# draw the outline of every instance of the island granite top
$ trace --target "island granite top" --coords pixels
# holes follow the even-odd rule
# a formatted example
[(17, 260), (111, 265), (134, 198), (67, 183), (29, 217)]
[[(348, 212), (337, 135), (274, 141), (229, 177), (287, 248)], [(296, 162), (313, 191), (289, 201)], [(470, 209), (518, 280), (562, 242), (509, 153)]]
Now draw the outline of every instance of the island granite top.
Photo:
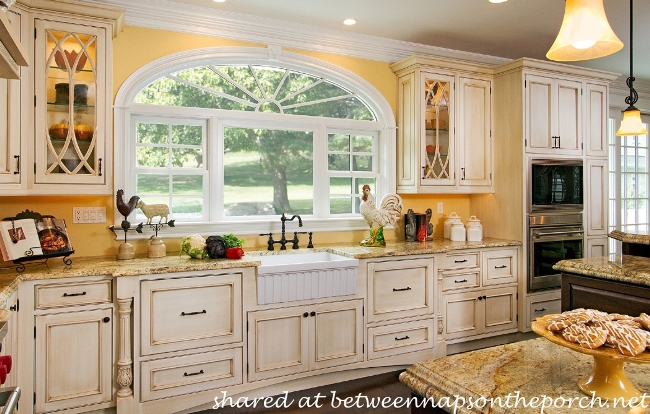
[(553, 269), (564, 272), (634, 284), (646, 286), (650, 286), (650, 258), (627, 255), (611, 255), (601, 257), (577, 259), (565, 260), (560, 261), (553, 266)]
[(609, 233), (609, 237), (620, 241), (625, 243), (640, 244), (650, 245), (650, 233), (646, 231), (645, 232), (629, 233), (616, 230)]
[[(0, 264), (0, 303), (5, 302), (16, 290), (21, 281), (67, 278), (85, 276), (99, 276), (104, 275), (113, 277), (209, 270), (255, 267), (261, 264), (256, 258), (261, 255), (286, 254), (294, 254), (321, 251), (325, 251), (353, 258), (360, 259), (443, 253), (456, 250), (497, 247), (520, 246), (521, 242), (517, 241), (489, 238), (476, 242), (455, 242), (440, 238), (435, 238), (431, 241), (423, 242), (388, 242), (386, 247), (363, 247), (358, 244), (344, 243), (320, 246), (314, 249), (282, 250), (247, 250), (244, 258), (235, 260), (223, 259), (193, 259), (186, 256), (170, 255), (160, 258), (137, 257), (130, 260), (116, 260), (115, 256), (105, 257), (70, 257), (72, 264), (66, 267), (61, 258), (50, 258), (46, 264), (26, 263), (26, 270), (19, 274), (11, 263)], [(0, 323), (4, 320), (0, 313)]]
[[(587, 408), (576, 407), (581, 401), (583, 406), (591, 404), (592, 398), (582, 393), (576, 383), (589, 374), (593, 365), (592, 357), (555, 344), (543, 338), (538, 338), (429, 360), (414, 364), (400, 375), (400, 381), (421, 396), (434, 399), (437, 404), (444, 403), (447, 397), (452, 405), (458, 397), (459, 406), (463, 397), (467, 404), (463, 407), (440, 407), (447, 412), (463, 414), (478, 413), (520, 413), (524, 414), (545, 412), (557, 414), (572, 413), (609, 414), (628, 413), (629, 408), (613, 407), (613, 402), (608, 402), (609, 407), (599, 407), (597, 402)], [(627, 363), (624, 368), (628, 378), (640, 392), (650, 395), (650, 370), (646, 364)], [(481, 397), (496, 399), (492, 407), (468, 409), (469, 398), (476, 402)], [(549, 397), (559, 406), (540, 411), (543, 397)], [(536, 407), (524, 407), (522, 402), (531, 403), (536, 396), (539, 400)], [(568, 399), (575, 399), (572, 407), (568, 407)], [(501, 407), (495, 397), (501, 397)], [(515, 406), (518, 397), (520, 403)]]

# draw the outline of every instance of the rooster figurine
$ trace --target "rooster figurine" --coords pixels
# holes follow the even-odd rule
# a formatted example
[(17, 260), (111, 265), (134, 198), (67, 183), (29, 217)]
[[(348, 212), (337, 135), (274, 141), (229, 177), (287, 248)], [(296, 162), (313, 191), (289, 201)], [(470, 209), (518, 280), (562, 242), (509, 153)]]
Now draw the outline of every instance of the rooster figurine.
[(360, 212), (370, 227), (370, 235), (360, 243), (361, 246), (372, 247), (382, 247), (386, 245), (383, 233), (383, 227), (387, 225), (394, 224), (400, 217), (402, 210), (402, 200), (400, 196), (396, 194), (388, 194), (382, 198), (379, 208), (375, 206), (373, 197), (369, 185), (364, 185), (362, 189), (362, 202), (360, 206)]
[(128, 202), (128, 203), (124, 202), (123, 195), (124, 197), (124, 192), (122, 189), (118, 189), (116, 195), (116, 203), (117, 209), (124, 217), (124, 221), (128, 223), (128, 216), (136, 209), (136, 205), (140, 199), (138, 196), (132, 196)]

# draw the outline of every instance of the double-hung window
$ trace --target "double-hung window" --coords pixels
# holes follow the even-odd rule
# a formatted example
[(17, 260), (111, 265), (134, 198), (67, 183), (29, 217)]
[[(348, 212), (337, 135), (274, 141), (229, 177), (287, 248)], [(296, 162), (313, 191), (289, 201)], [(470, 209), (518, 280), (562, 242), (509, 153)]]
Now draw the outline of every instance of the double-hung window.
[[(214, 230), (244, 233), (267, 231), (282, 213), (300, 215), (311, 220), (311, 230), (365, 228), (359, 212), (359, 196), (364, 185), (368, 184), (377, 198), (394, 190), (394, 161), (388, 158), (394, 153), (394, 119), (385, 102), (377, 104), (383, 97), (367, 85), (355, 85), (347, 75), (337, 79), (336, 71), (330, 73), (313, 67), (300, 70), (282, 65), (205, 63), (193, 67), (186, 62), (178, 67), (171, 66), (139, 85), (117, 119), (127, 125), (124, 151), (122, 184), (128, 195), (136, 194), (147, 204), (166, 203), (176, 224), (204, 230), (212, 225), (219, 226)], [(135, 221), (144, 219), (142, 212), (136, 209)]]

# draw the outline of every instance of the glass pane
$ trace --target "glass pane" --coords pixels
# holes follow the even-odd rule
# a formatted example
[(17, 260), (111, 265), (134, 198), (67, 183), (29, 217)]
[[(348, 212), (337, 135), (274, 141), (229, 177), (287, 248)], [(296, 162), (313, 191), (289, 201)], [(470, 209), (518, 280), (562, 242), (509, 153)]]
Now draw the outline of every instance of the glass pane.
[(194, 148), (172, 148), (172, 163), (173, 167), (182, 168), (199, 168), (202, 163), (202, 150)]
[[(148, 205), (157, 204), (164, 204), (169, 206), (169, 194), (163, 195), (146, 195), (142, 193), (138, 192), (138, 195), (141, 195), (141, 199), (144, 203)], [(140, 221), (140, 220), (144, 221), (149, 220), (144, 214), (140, 208), (135, 210), (136, 220)], [(160, 217), (158, 216), (153, 219), (152, 223), (157, 223)], [(170, 215), (167, 219), (171, 219)]]
[(350, 152), (350, 136), (342, 134), (328, 134), (328, 151), (335, 152)]
[(202, 134), (203, 130), (202, 126), (198, 125), (172, 125), (172, 143), (182, 145), (194, 145), (201, 146), (203, 140)]
[(350, 171), (350, 155), (342, 154), (328, 154), (328, 169), (331, 171)]
[[(194, 68), (175, 73), (174, 76), (218, 93), (224, 94), (253, 103), (257, 102), (252, 97), (241, 89), (255, 89), (255, 96), (260, 96), (255, 80), (247, 66), (235, 67), (221, 66), (215, 68), (216, 72), (207, 67)], [(221, 72), (235, 81), (239, 85), (235, 85), (222, 77), (218, 72)], [(197, 87), (193, 89), (199, 90)]]
[(167, 124), (158, 124), (140, 123), (136, 123), (136, 142), (139, 144), (167, 144), (169, 140), (169, 130)]
[(352, 136), (352, 152), (364, 152), (373, 153), (373, 145), (374, 139), (370, 136)]
[(137, 174), (136, 181), (136, 194), (169, 195), (169, 175), (165, 174)]
[(301, 90), (315, 82), (319, 80), (317, 77), (299, 73), (291, 72), (287, 77), (282, 87), (278, 93), (276, 99), (282, 100)]
[(184, 196), (182, 197), (174, 197), (172, 200), (171, 212), (174, 218), (186, 219), (189, 218), (203, 218), (203, 197), (199, 196)]
[(368, 120), (371, 121), (377, 120), (365, 103), (354, 97), (346, 97), (336, 100), (317, 103), (297, 107), (285, 108), (284, 112), (288, 114), (314, 116), (319, 116), (343, 119)]
[(278, 68), (269, 67), (253, 66), (255, 73), (259, 82), (266, 93), (266, 96), (273, 96), (280, 85), (282, 81), (287, 70)]
[(626, 157), (626, 161), (624, 165), (622, 167), (623, 171), (628, 172), (635, 172), (636, 157), (632, 151), (630, 151)]
[(625, 193), (626, 197), (631, 198), (636, 198), (637, 195), (635, 181), (635, 176), (631, 174), (629, 174), (625, 176)]
[(228, 216), (249, 216), (269, 214), (313, 214), (313, 132), (297, 131), (226, 127), (224, 131), (226, 146), (229, 150), (224, 153), (224, 214)]
[[(648, 146), (648, 136), (646, 135), (641, 135), (643, 136), (638, 136), (637, 145), (639, 147), (643, 147), (647, 148)], [(648, 124), (644, 124), (646, 127), (647, 129), (648, 125)]]
[(352, 214), (352, 200), (349, 198), (334, 198), (330, 200), (330, 214)]
[(362, 194), (362, 189), (364, 185), (368, 185), (372, 188), (370, 189), (375, 189), (376, 187), (374, 178), (356, 178), (355, 181), (355, 194)]
[(136, 147), (136, 167), (167, 167), (169, 162), (169, 152), (168, 148), (164, 147)]
[(340, 87), (327, 82), (322, 82), (311, 87), (305, 91), (289, 99), (284, 102), (285, 105), (292, 105), (292, 104), (308, 102), (341, 96), (350, 94), (349, 92), (340, 88)]
[(353, 171), (365, 171), (369, 172), (373, 171), (373, 156), (363, 156), (353, 155)]
[(641, 174), (637, 175), (638, 180), (637, 185), (637, 195), (640, 200), (638, 201), (642, 201), (644, 199), (648, 198), (648, 175), (646, 174)]
[(178, 195), (187, 194), (194, 194), (194, 195), (203, 193), (203, 175), (182, 175), (178, 174), (172, 176), (172, 192), (174, 196)]
[(637, 166), (638, 172), (648, 172), (648, 164), (647, 166), (648, 161), (647, 157), (648, 151), (646, 148), (639, 148), (637, 151)]
[(354, 192), (352, 186), (352, 177), (330, 177), (330, 194), (334, 195), (335, 194), (353, 194)]

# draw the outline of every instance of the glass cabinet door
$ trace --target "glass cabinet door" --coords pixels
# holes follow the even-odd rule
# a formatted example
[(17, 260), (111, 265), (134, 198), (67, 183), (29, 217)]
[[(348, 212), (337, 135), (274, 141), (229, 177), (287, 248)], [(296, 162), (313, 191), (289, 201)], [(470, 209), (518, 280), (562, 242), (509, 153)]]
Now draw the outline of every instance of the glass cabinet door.
[(424, 165), (422, 167), (422, 183), (437, 185), (454, 185), (453, 154), (453, 139), (449, 132), (453, 130), (453, 120), (452, 109), (453, 77), (424, 74), (423, 80), (424, 104), (423, 128), (425, 135), (423, 142)]
[(103, 117), (98, 117), (102, 110), (104, 75), (102, 69), (104, 62), (103, 29), (99, 28), (36, 20), (37, 31), (35, 61), (36, 123), (35, 135), (37, 152), (36, 181), (44, 183), (75, 183), (100, 184), (104, 182), (103, 127)]

